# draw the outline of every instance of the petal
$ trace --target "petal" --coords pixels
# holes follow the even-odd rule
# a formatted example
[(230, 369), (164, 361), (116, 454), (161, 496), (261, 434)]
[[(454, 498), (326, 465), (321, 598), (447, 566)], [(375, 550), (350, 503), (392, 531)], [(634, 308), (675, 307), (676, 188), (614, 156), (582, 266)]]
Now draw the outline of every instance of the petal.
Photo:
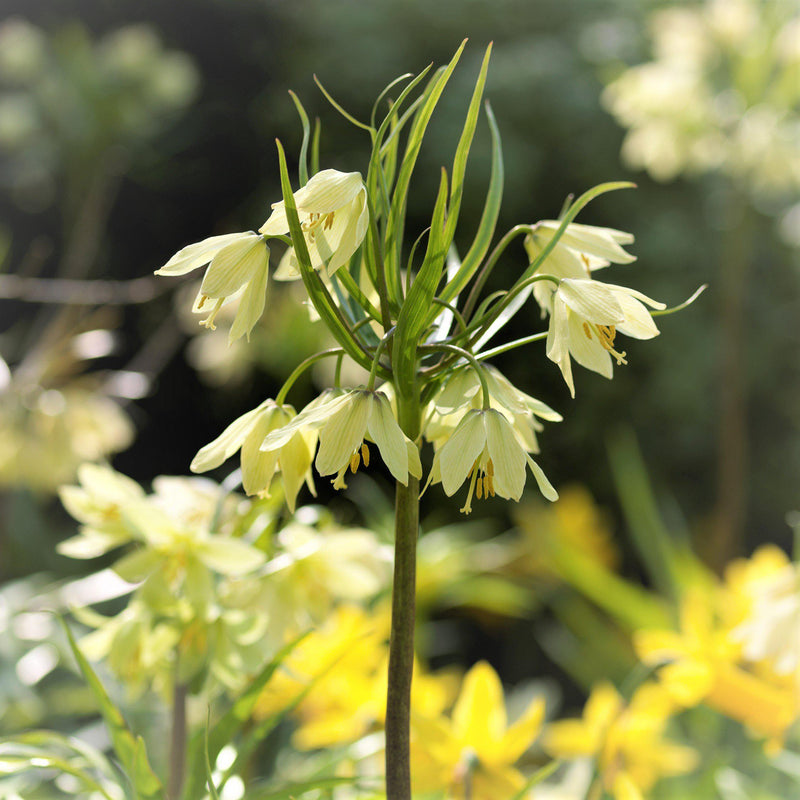
[(268, 266), (269, 250), (267, 249), (262, 263), (256, 270), (249, 282), (240, 300), (238, 309), (229, 333), (229, 344), (237, 340), (244, 334), (249, 341), (250, 332), (263, 313), (266, 299), (268, 280)]
[(309, 438), (300, 432), (293, 436), (279, 451), (279, 464), (283, 482), (285, 499), (290, 511), (294, 513), (297, 496), (304, 482), (310, 474), (310, 469), (313, 459), (313, 452), (316, 445), (316, 437), (313, 437), (313, 443), (309, 443)]
[(479, 753), (486, 745), (490, 750), (492, 745), (500, 741), (505, 733), (507, 720), (502, 686), (496, 672), (487, 662), (481, 661), (471, 668), (464, 678), (461, 691), (452, 713), (453, 730), (464, 746), (470, 746)]
[(575, 313), (586, 320), (600, 325), (614, 325), (624, 320), (624, 315), (612, 289), (601, 282), (588, 279), (563, 279), (559, 285), (557, 293), (569, 308)]
[(330, 416), (335, 413), (350, 400), (350, 392), (342, 394), (327, 390), (311, 403), (285, 426), (270, 433), (261, 445), (261, 449), (268, 450), (274, 450), (282, 448), (296, 433), (304, 429), (315, 429), (323, 426)]
[(626, 318), (617, 325), (617, 330), (626, 335), (638, 339), (650, 339), (660, 334), (649, 312), (641, 302), (627, 294), (617, 293), (617, 299), (623, 309)]
[(364, 439), (373, 401), (373, 392), (355, 391), (348, 394), (346, 403), (327, 419), (319, 431), (320, 445), (315, 462), (316, 469), (322, 475), (334, 474), (347, 465), (350, 459)]
[(268, 236), (282, 235), (289, 232), (289, 227), (286, 215), (284, 202), (281, 201), (272, 205), (273, 210), (270, 216), (259, 229), (259, 233)]
[(483, 415), (486, 437), (487, 448), (494, 467), (494, 481), (495, 489), (500, 496), (518, 501), (524, 488), (526, 475), (526, 454), (519, 443), (509, 422), (497, 410), (489, 409)]
[(568, 342), (570, 354), (584, 367), (600, 374), (609, 379), (613, 377), (613, 366), (610, 354), (600, 343), (597, 338), (597, 333), (589, 330), (590, 335), (588, 337), (584, 323), (580, 317), (569, 312), (567, 320), (569, 332)]
[(253, 233), (224, 247), (213, 259), (205, 275), (199, 291), (201, 295), (216, 299), (230, 296), (245, 284), (264, 263), (268, 255), (266, 244), (260, 235)]
[(366, 234), (368, 219), (366, 200), (366, 191), (362, 190), (354, 199), (350, 206), (337, 213), (337, 217), (345, 214), (346, 225), (341, 234), (338, 246), (328, 266), (328, 274), (332, 274), (347, 262), (362, 242)]
[[(624, 264), (633, 262), (637, 258), (624, 251), (620, 245), (633, 243), (634, 239), (632, 234), (609, 228), (572, 223), (567, 226), (558, 243), (582, 253), (584, 253), (616, 263)], [(562, 223), (552, 219), (538, 223), (540, 227), (552, 231), (553, 236)]]
[(616, 293), (621, 293), (629, 295), (654, 308), (660, 310), (664, 310), (666, 305), (649, 297), (638, 291), (628, 287), (611, 284), (604, 284)]
[(323, 214), (334, 212), (350, 203), (365, 185), (359, 172), (345, 173), (332, 169), (326, 169), (315, 174), (304, 187), (293, 194), (299, 212)]
[(210, 237), (185, 247), (176, 253), (165, 265), (155, 272), (156, 275), (170, 275), (175, 276), (185, 274), (207, 263), (225, 246), (234, 242), (241, 237), (250, 235), (249, 232), (245, 233), (238, 232)]
[(569, 352), (569, 328), (568, 311), (563, 300), (556, 294), (546, 342), (546, 356), (558, 365), (573, 398), (575, 397), (575, 391)]
[(274, 407), (261, 413), (255, 423), (249, 430), (241, 448), (242, 484), (245, 491), (249, 496), (268, 490), (277, 467), (278, 455), (277, 451), (263, 451), (259, 449), (268, 432), (278, 424), (275, 418), (283, 416), (283, 412)]
[(219, 466), (239, 449), (252, 429), (258, 422), (259, 417), (272, 401), (266, 400), (256, 408), (239, 417), (224, 430), (221, 435), (201, 449), (192, 460), (190, 467), (191, 472), (204, 472)]
[(371, 411), (368, 422), (368, 433), (377, 446), (384, 462), (391, 473), (400, 483), (407, 486), (409, 473), (408, 452), (406, 445), (406, 439), (393, 414), (388, 398), (379, 391), (372, 395)]
[(533, 700), (524, 713), (515, 723), (511, 725), (503, 738), (499, 750), (506, 764), (514, 764), (530, 746), (537, 737), (542, 727), (545, 711), (545, 698), (538, 697)]
[(530, 456), (526, 454), (527, 462), (534, 476), (540, 491), (545, 498), (553, 502), (558, 499), (558, 493), (552, 485), (541, 468)]
[(422, 469), (418, 446), (413, 441), (407, 437), (405, 437), (405, 442), (407, 450), (408, 460), (408, 472), (413, 478), (421, 479), (422, 475)]
[(273, 275), (274, 280), (279, 281), (295, 281), (301, 279), (301, 274), (296, 260), (294, 254), (294, 247), (289, 247), (281, 258), (277, 267)]
[(452, 496), (462, 484), (472, 470), (476, 460), (485, 447), (486, 441), (486, 435), (482, 417), (484, 412), (478, 410), (470, 410), (459, 423), (450, 437), (437, 453), (443, 488), (447, 496)]

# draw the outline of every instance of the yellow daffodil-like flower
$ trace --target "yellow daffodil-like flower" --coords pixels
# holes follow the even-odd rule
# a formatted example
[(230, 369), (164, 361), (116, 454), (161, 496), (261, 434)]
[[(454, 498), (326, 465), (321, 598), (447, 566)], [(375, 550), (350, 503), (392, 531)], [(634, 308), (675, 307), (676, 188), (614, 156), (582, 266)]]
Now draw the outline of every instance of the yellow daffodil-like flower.
[(513, 766), (538, 737), (544, 715), (544, 699), (535, 698), (516, 722), (508, 726), (502, 686), (498, 676), (487, 662), (479, 662), (466, 675), (451, 717), (427, 716), (412, 711), (412, 737), (411, 744), (412, 780), (416, 792), (449, 792), (448, 797), (469, 798), (473, 800), (509, 800), (520, 792), (525, 784), (524, 776)]
[[(343, 173), (333, 169), (326, 169), (311, 177), (307, 184), (293, 195), (313, 270), (327, 265), (327, 274), (332, 274), (348, 261), (363, 240), (368, 226), (367, 193), (361, 176), (358, 172)], [(273, 212), (260, 229), (261, 233), (269, 237), (290, 232), (283, 200), (272, 205)], [(299, 268), (294, 251), (290, 248), (279, 266), (279, 272), (283, 280), (299, 274)]]
[(193, 308), (195, 313), (210, 311), (209, 315), (201, 324), (213, 330), (215, 319), (224, 302), (241, 291), (240, 303), (229, 333), (229, 342), (234, 341), (244, 335), (248, 336), (263, 312), (266, 299), (268, 277), (269, 251), (265, 236), (250, 232), (242, 232), (211, 237), (183, 248), (154, 274), (159, 275), (183, 275), (210, 262)]
[(657, 684), (647, 683), (640, 686), (627, 705), (611, 684), (601, 683), (593, 689), (585, 707), (582, 719), (555, 722), (548, 726), (544, 739), (545, 750), (556, 756), (569, 759), (588, 756), (596, 757), (601, 783), (615, 800), (645, 800), (659, 777), (682, 774), (691, 771), (697, 763), (697, 754), (690, 748), (675, 744), (663, 738), (664, 729), (675, 707), (669, 697)]
[(336, 475), (333, 484), (335, 488), (346, 488), (344, 477), (348, 468), (355, 474), (363, 460), (364, 466), (369, 466), (370, 452), (367, 441), (373, 441), (393, 478), (407, 486), (409, 475), (418, 478), (422, 476), (418, 447), (403, 434), (395, 418), (389, 400), (383, 392), (364, 389), (356, 389), (343, 393), (331, 392), (306, 408), (286, 426), (269, 434), (262, 445), (262, 450), (269, 451), (282, 447), (287, 440), (301, 430), (317, 430), (320, 445), (315, 462), (316, 469), (322, 475)]
[(741, 663), (741, 646), (728, 629), (717, 622), (713, 606), (713, 598), (702, 592), (689, 592), (682, 605), (680, 631), (658, 630), (642, 630), (635, 633), (634, 644), (638, 655), (647, 665), (663, 665), (658, 672), (659, 679), (671, 696), (682, 705), (688, 707), (703, 703), (745, 725), (756, 734), (767, 738), (767, 748), (773, 750), (778, 749), (786, 731), (800, 715), (800, 703), (793, 681), (756, 673)]
[[(611, 263), (624, 264), (634, 262), (636, 258), (625, 251), (622, 246), (632, 244), (634, 239), (632, 234), (614, 229), (570, 223), (536, 273), (553, 275), (558, 278), (589, 279), (593, 271), (607, 266)], [(524, 245), (530, 261), (534, 261), (549, 244), (562, 223), (552, 220), (545, 220), (537, 223), (525, 239)], [(539, 281), (533, 285), (533, 294), (541, 309), (542, 317), (547, 313), (552, 313), (552, 297), (555, 291), (554, 285), (548, 281)]]
[(471, 409), (458, 424), (450, 437), (435, 454), (428, 483), (441, 483), (447, 496), (452, 496), (469, 477), (470, 481), (467, 500), (461, 512), (470, 513), (473, 493), (479, 498), (497, 495), (507, 499), (519, 500), (525, 485), (527, 466), (531, 469), (541, 492), (549, 500), (556, 500), (558, 495), (541, 469), (526, 451), (510, 422), (498, 410), (490, 409)]
[(547, 356), (558, 365), (573, 397), (575, 393), (570, 357), (574, 357), (581, 365), (610, 379), (613, 373), (612, 355), (619, 365), (625, 363), (626, 354), (615, 349), (615, 340), (617, 331), (638, 339), (650, 339), (659, 333), (645, 304), (657, 309), (664, 309), (665, 305), (629, 288), (586, 279), (563, 279), (552, 299), (553, 307), (547, 339)]
[(282, 428), (297, 415), (290, 405), (278, 405), (272, 400), (266, 400), (256, 408), (241, 416), (227, 427), (219, 437), (201, 449), (194, 458), (190, 467), (193, 472), (204, 472), (217, 467), (237, 451), (241, 449), (242, 484), (247, 494), (268, 496), (270, 485), (275, 474), (280, 471), (287, 504), (294, 513), (297, 494), (305, 480), (313, 495), (315, 492), (310, 468), (317, 437), (311, 430), (297, 429), (278, 447), (267, 451), (260, 448), (266, 436), (272, 431)]

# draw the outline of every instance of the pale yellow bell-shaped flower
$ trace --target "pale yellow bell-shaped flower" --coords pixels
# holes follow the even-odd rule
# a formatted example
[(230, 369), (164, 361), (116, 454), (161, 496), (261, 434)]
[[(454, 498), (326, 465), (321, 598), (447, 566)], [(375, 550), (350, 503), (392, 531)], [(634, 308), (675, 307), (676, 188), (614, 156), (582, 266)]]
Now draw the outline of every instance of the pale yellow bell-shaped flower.
[(470, 514), (473, 492), (479, 498), (497, 495), (507, 499), (519, 500), (525, 485), (527, 468), (531, 469), (541, 492), (549, 500), (556, 500), (558, 495), (540, 467), (529, 455), (510, 422), (496, 409), (471, 409), (456, 427), (449, 439), (436, 451), (428, 483), (441, 483), (446, 494), (451, 497), (469, 477), (470, 483), (467, 500), (461, 511)]
[(665, 305), (633, 289), (586, 279), (563, 279), (552, 300), (552, 311), (546, 344), (548, 357), (558, 365), (573, 397), (575, 393), (571, 367), (571, 356), (583, 366), (610, 379), (613, 375), (612, 356), (621, 364), (625, 363), (625, 353), (617, 351), (614, 346), (617, 331), (638, 339), (649, 339), (660, 333), (644, 303), (656, 309), (664, 309)]
[[(239, 306), (229, 333), (229, 341), (234, 341), (244, 335), (249, 338), (250, 332), (262, 314), (265, 305), (268, 281), (269, 248), (264, 236), (251, 232), (242, 232), (210, 237), (200, 242), (189, 245), (178, 252), (154, 274), (175, 276), (185, 274), (208, 263), (208, 267), (192, 310), (196, 313), (211, 312), (201, 324), (213, 330), (215, 317), (224, 303), (235, 296), (240, 296)], [(211, 308), (206, 305), (209, 301), (213, 301)]]
[(242, 483), (246, 493), (268, 496), (270, 484), (277, 471), (281, 474), (287, 504), (294, 513), (297, 494), (305, 481), (314, 494), (313, 478), (310, 470), (317, 436), (309, 431), (297, 430), (278, 448), (268, 451), (260, 449), (262, 442), (271, 431), (282, 428), (295, 417), (295, 410), (289, 405), (279, 405), (271, 400), (266, 400), (256, 408), (241, 416), (227, 427), (219, 437), (201, 449), (194, 458), (190, 467), (193, 472), (204, 472), (218, 466), (237, 451), (241, 449)]
[[(611, 263), (626, 264), (635, 261), (636, 257), (626, 252), (621, 245), (633, 244), (634, 235), (615, 229), (572, 223), (566, 229), (544, 261), (537, 270), (537, 274), (546, 274), (561, 278), (582, 279), (589, 278), (593, 271), (607, 266)], [(537, 223), (524, 240), (524, 247), (532, 263), (550, 243), (561, 224), (554, 220), (545, 220)], [(542, 316), (552, 312), (552, 297), (556, 289), (553, 283), (548, 281), (539, 281), (533, 285), (533, 294), (542, 311)]]
[[(318, 269), (326, 265), (328, 274), (332, 274), (348, 261), (365, 237), (369, 220), (366, 188), (359, 172), (343, 173), (333, 169), (326, 169), (311, 177), (307, 184), (293, 195), (304, 237), (313, 269)], [(285, 235), (290, 231), (283, 200), (272, 205), (273, 212), (260, 229), (261, 233), (267, 236)], [(299, 274), (299, 267), (293, 248), (281, 259), (280, 274), (283, 280)]]
[(333, 391), (308, 407), (282, 429), (272, 432), (264, 441), (261, 449), (272, 450), (281, 447), (288, 437), (303, 429), (313, 430), (318, 433), (320, 445), (314, 466), (321, 475), (336, 475), (333, 484), (335, 488), (346, 488), (344, 477), (348, 467), (354, 473), (363, 461), (365, 466), (369, 465), (369, 448), (367, 442), (373, 441), (392, 476), (401, 483), (407, 486), (409, 475), (421, 478), (421, 467), (418, 448), (402, 431), (395, 418), (389, 400), (383, 392), (364, 389), (356, 389), (340, 394)]

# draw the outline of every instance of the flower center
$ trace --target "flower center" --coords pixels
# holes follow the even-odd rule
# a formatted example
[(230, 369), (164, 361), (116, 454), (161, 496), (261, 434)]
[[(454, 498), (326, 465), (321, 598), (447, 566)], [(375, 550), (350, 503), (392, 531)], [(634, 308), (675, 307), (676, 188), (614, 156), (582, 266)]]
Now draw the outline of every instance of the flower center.
[(324, 215), (317, 213), (310, 213), (308, 219), (302, 223), (301, 227), (313, 240), (317, 228), (321, 225), (323, 230), (327, 230), (331, 228), (334, 220), (335, 212), (330, 212)]
[(627, 364), (625, 352), (618, 352), (613, 347), (616, 335), (616, 330), (614, 325), (605, 326), (607, 325), (591, 324), (585, 321), (582, 327), (587, 338), (591, 340), (593, 331), (601, 346), (612, 355), (615, 357), (618, 365)]
[(490, 457), (482, 467), (479, 463), (480, 459), (476, 460), (470, 473), (470, 484), (467, 499), (465, 505), (460, 511), (463, 513), (471, 513), (471, 502), (474, 493), (478, 499), (485, 497), (495, 496), (495, 492), (493, 480), (494, 474), (494, 466)]

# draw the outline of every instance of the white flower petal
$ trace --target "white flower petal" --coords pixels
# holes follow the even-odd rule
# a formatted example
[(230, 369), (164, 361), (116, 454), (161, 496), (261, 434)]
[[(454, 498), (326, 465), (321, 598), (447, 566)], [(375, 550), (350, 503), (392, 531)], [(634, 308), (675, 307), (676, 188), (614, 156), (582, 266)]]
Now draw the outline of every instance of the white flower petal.
[(484, 412), (480, 410), (470, 410), (464, 417), (455, 429), (450, 437), (437, 453), (443, 488), (446, 495), (451, 496), (457, 491), (472, 470), (476, 460), (483, 450), (486, 443), (486, 435), (482, 417)]
[(349, 204), (363, 188), (363, 180), (359, 172), (345, 173), (332, 169), (325, 169), (312, 176), (306, 185), (293, 194), (298, 212), (324, 214), (336, 211)]
[(570, 310), (591, 322), (602, 325), (615, 325), (623, 320), (624, 316), (622, 309), (611, 288), (600, 282), (589, 279), (563, 279), (559, 286), (557, 294), (563, 300)]
[(535, 461), (531, 457), (526, 454), (527, 462), (532, 472), (542, 494), (545, 498), (551, 501), (556, 501), (558, 498), (558, 493), (549, 481), (543, 471)]
[(156, 275), (168, 275), (175, 276), (185, 274), (207, 263), (223, 248), (243, 236), (252, 235), (248, 232), (244, 233), (238, 232), (209, 237), (199, 242), (188, 245), (176, 253), (165, 265), (155, 272)]
[(497, 411), (490, 409), (483, 413), (487, 447), (494, 469), (493, 479), (495, 490), (500, 496), (518, 501), (524, 488), (526, 474), (525, 465), (526, 455), (516, 437), (513, 429), (508, 421)]
[(204, 472), (214, 468), (221, 464), (241, 448), (242, 444), (252, 429), (258, 422), (260, 416), (272, 401), (268, 400), (236, 419), (214, 440), (202, 448), (195, 456), (191, 463), (190, 468), (191, 472)]
[(372, 393), (359, 390), (348, 393), (347, 402), (328, 418), (319, 431), (320, 444), (315, 463), (317, 471), (322, 475), (334, 474), (347, 465), (350, 459), (364, 439), (373, 401)]
[(266, 301), (268, 281), (268, 264), (269, 250), (262, 265), (256, 269), (241, 297), (238, 309), (229, 333), (229, 344), (235, 341), (244, 335), (249, 341), (250, 333), (263, 313)]
[(625, 319), (616, 326), (619, 332), (636, 339), (649, 339), (657, 336), (659, 332), (650, 314), (644, 305), (632, 296), (619, 292), (616, 297), (624, 311)]
[(408, 454), (404, 435), (393, 415), (389, 401), (382, 393), (376, 392), (373, 396), (373, 400), (367, 428), (368, 433), (377, 446), (384, 462), (391, 473), (400, 483), (407, 486), (409, 473)]
[(256, 271), (263, 266), (268, 257), (268, 249), (261, 235), (253, 233), (223, 247), (214, 257), (205, 275), (199, 291), (201, 295), (216, 299), (230, 296), (250, 280)]

